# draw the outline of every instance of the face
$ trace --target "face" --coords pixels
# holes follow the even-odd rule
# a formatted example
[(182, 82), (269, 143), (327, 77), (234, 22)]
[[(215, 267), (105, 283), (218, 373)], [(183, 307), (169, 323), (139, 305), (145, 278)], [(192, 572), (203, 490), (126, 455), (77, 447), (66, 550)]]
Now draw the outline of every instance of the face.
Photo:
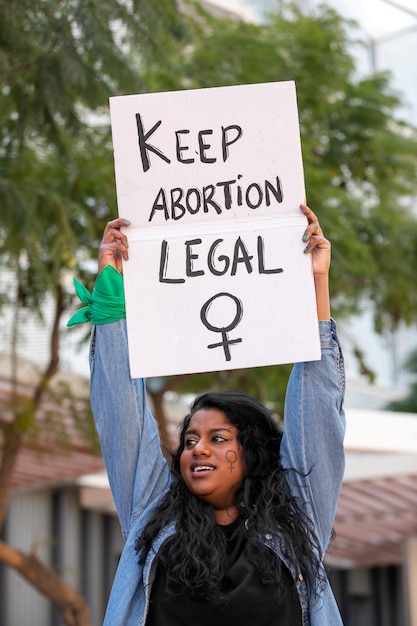
[(213, 408), (198, 410), (192, 417), (185, 433), (185, 446), (180, 458), (180, 466), (182, 478), (190, 491), (213, 506), (216, 519), (218, 523), (230, 523), (238, 514), (233, 505), (233, 497), (243, 481), (245, 470), (243, 450), (237, 439), (237, 430), (227, 419), (223, 411)]

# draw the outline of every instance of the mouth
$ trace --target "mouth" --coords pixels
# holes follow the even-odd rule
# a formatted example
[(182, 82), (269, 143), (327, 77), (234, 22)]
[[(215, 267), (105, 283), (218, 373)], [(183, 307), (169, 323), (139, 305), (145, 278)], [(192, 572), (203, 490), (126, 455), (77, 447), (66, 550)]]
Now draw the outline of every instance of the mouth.
[(197, 464), (195, 464), (191, 466), (191, 473), (194, 475), (203, 475), (211, 472), (215, 470), (215, 467), (211, 465)]

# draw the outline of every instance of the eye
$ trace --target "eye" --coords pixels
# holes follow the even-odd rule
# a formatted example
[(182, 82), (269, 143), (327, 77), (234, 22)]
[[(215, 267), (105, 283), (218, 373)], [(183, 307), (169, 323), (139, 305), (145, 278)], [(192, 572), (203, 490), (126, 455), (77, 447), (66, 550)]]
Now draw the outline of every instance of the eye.
[(197, 439), (195, 438), (189, 437), (185, 439), (185, 447), (190, 447), (196, 444), (197, 443)]
[(228, 441), (228, 439), (221, 435), (217, 434), (212, 436), (212, 442), (216, 443), (217, 442), (224, 442)]

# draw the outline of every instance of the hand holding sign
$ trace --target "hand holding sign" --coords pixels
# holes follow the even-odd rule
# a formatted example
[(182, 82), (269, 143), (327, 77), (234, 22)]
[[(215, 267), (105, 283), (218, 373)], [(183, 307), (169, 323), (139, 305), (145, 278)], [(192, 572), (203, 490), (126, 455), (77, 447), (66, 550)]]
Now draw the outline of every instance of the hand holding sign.
[(127, 260), (128, 258), (128, 249), (127, 236), (119, 229), (122, 227), (126, 227), (131, 224), (128, 220), (119, 218), (108, 222), (105, 228), (99, 250), (98, 269), (99, 273), (106, 265), (110, 264), (121, 273), (123, 273), (123, 266), (122, 259)]

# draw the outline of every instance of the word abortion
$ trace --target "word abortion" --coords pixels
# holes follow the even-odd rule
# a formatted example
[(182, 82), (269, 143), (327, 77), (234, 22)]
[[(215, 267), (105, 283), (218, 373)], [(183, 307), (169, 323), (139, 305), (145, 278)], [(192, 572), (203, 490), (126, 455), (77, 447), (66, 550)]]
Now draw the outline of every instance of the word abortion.
[(258, 208), (263, 204), (269, 207), (274, 199), (278, 204), (283, 202), (283, 193), (280, 179), (277, 175), (274, 182), (265, 179), (262, 183), (252, 182), (246, 186), (240, 183), (243, 175), (238, 175), (236, 179), (223, 181), (197, 188), (195, 187), (185, 190), (180, 187), (175, 187), (168, 191), (161, 187), (158, 192), (152, 206), (148, 221), (150, 222), (157, 216), (163, 216), (164, 221), (173, 220), (180, 220), (184, 215), (189, 214), (207, 213), (214, 210), (216, 214), (220, 214), (225, 210), (244, 206), (253, 210)]

